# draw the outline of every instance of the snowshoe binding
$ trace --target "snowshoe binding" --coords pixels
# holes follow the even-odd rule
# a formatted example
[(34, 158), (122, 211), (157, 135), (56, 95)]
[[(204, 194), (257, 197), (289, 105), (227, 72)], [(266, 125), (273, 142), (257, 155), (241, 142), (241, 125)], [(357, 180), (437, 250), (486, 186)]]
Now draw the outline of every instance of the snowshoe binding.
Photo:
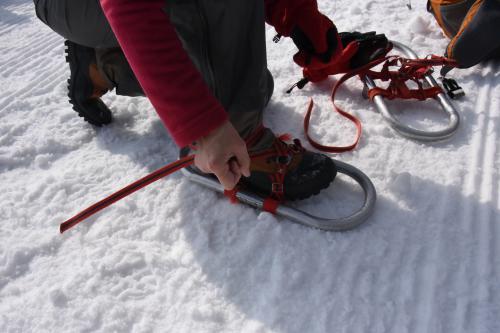
[(322, 190), (326, 188), (334, 181), (337, 171), (334, 162), (327, 155), (311, 152), (303, 148), (299, 140), (295, 139), (291, 144), (285, 142), (279, 138), (276, 138), (271, 147), (259, 152), (253, 152), (250, 169), (252, 173), (250, 177), (242, 179), (242, 184), (250, 189), (263, 196), (269, 196), (279, 201), (283, 200), (292, 201), (305, 199), (317, 194)]
[[(413, 140), (424, 141), (429, 142), (446, 140), (455, 134), (459, 126), (460, 118), (458, 113), (449, 96), (441, 89), (432, 75), (431, 70), (423, 76), (423, 83), (412, 78), (416, 82), (421, 86), (427, 85), (426, 91), (436, 91), (435, 95), (431, 94), (425, 95), (423, 89), (412, 92), (405, 86), (402, 87), (409, 96), (404, 97), (395, 96), (399, 98), (415, 98), (423, 100), (431, 97), (439, 102), (443, 111), (448, 115), (448, 125), (443, 129), (431, 131), (427, 130), (417, 129), (401, 122), (393, 111), (387, 107), (384, 99), (388, 98), (391, 99), (396, 97), (384, 97), (384, 94), (374, 94), (370, 96), (370, 91), (379, 91), (384, 92), (384, 89), (378, 88), (374, 81), (375, 77), (371, 77), (374, 73), (364, 75), (362, 79), (365, 85), (363, 93), (363, 97), (372, 99), (382, 116), (396, 132), (403, 136)], [(395, 50), (404, 55), (407, 59), (414, 60), (418, 60), (417, 54), (410, 48), (398, 42), (392, 41)], [(396, 84), (394, 88), (399, 88)], [(423, 94), (423, 98), (418, 96)]]
[[(295, 139), (292, 143), (286, 143), (283, 137), (276, 138), (271, 146), (263, 150), (253, 151), (247, 139), (251, 161), (251, 176), (247, 178), (242, 178), (235, 190), (226, 192), (215, 176), (201, 173), (196, 167), (192, 166), (182, 169), (183, 174), (190, 180), (251, 206), (285, 217), (297, 223), (327, 231), (342, 231), (352, 229), (363, 223), (371, 214), (374, 208), (376, 200), (376, 191), (371, 181), (364, 173), (350, 165), (339, 161), (333, 160), (326, 155), (309, 151), (303, 148), (299, 140)], [(361, 208), (350, 216), (338, 218), (327, 218), (315, 216), (284, 204), (284, 202), (305, 199), (318, 194), (333, 183), (337, 173), (343, 173), (355, 180), (362, 188), (364, 192), (364, 202)], [(188, 156), (191, 152), (190, 148), (181, 149), (180, 158)]]

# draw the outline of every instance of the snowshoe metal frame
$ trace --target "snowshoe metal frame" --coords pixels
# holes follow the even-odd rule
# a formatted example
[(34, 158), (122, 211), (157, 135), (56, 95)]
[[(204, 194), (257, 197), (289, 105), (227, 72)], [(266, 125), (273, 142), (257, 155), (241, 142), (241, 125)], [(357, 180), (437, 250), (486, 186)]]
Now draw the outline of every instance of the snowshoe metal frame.
[[(194, 160), (194, 155), (187, 155), (189, 149), (182, 149), (180, 159), (161, 168), (117, 191), (96, 203), (88, 207), (79, 213), (64, 222), (60, 226), (60, 233), (63, 233), (93, 215), (123, 198), (160, 179), (165, 177), (181, 169), (188, 179), (195, 182), (223, 193), (224, 189), (217, 180), (188, 171), (186, 168), (193, 164)], [(347, 217), (336, 219), (330, 219), (318, 217), (309, 214), (289, 207), (278, 205), (275, 212), (286, 217), (295, 222), (308, 226), (330, 231), (339, 231), (351, 229), (361, 224), (369, 217), (373, 210), (376, 199), (376, 193), (373, 185), (368, 177), (359, 170), (343, 162), (336, 161), (337, 171), (348, 175), (360, 184), (363, 189), (365, 196), (365, 200), (363, 206), (355, 213)], [(254, 194), (242, 191), (235, 194), (237, 199), (250, 205), (262, 209), (264, 208), (264, 200)]]
[[(363, 172), (349, 164), (336, 160), (334, 160), (338, 172), (346, 175), (350, 177), (360, 185), (364, 192), (364, 202), (361, 208), (349, 216), (337, 218), (327, 218), (315, 216), (297, 209), (281, 204), (276, 208), (276, 214), (287, 218), (292, 221), (306, 226), (328, 231), (344, 231), (352, 229), (364, 223), (372, 213), (374, 209), (376, 201), (376, 191), (372, 182)], [(198, 174), (186, 168), (181, 171), (189, 180), (224, 194), (224, 188), (218, 181), (212, 178)], [(236, 198), (242, 202), (263, 211), (264, 199), (258, 195), (242, 189), (236, 193)]]
[[(437, 95), (436, 98), (439, 102), (442, 108), (449, 115), (449, 123), (445, 129), (434, 131), (426, 131), (413, 128), (400, 122), (394, 115), (387, 106), (383, 97), (379, 95), (374, 96), (373, 100), (379, 112), (395, 131), (401, 135), (410, 139), (429, 142), (445, 140), (451, 137), (457, 130), (459, 126), (459, 115), (446, 93), (442, 92)], [(417, 59), (418, 57), (416, 53), (408, 47), (398, 42), (391, 41), (396, 49), (404, 54), (408, 59)], [(366, 76), (363, 79), (365, 85), (365, 89), (372, 89), (376, 87), (375, 83), (370, 77)], [(433, 87), (438, 87), (438, 84), (431, 74), (427, 74), (425, 77), (426, 82)]]

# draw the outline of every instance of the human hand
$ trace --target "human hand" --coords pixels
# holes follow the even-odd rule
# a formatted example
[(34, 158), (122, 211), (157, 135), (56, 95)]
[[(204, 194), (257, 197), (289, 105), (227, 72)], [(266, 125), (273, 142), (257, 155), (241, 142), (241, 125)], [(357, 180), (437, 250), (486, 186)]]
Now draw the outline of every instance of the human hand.
[(248, 177), (250, 176), (250, 158), (245, 143), (236, 130), (228, 120), (224, 124), (213, 131), (208, 135), (199, 139), (196, 143), (195, 166), (205, 173), (214, 173), (226, 190), (230, 190), (234, 188), (239, 181), (242, 175)]

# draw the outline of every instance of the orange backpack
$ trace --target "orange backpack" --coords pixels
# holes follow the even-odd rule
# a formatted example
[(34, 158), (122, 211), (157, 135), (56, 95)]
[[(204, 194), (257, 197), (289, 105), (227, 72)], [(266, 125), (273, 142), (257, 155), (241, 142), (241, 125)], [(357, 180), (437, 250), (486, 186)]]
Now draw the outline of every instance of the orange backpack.
[(457, 61), (460, 68), (468, 68), (484, 60), (492, 58), (500, 59), (500, 0), (428, 0), (427, 7), (428, 11), (433, 14), (443, 31), (451, 40), (446, 49), (445, 54), (448, 57)]

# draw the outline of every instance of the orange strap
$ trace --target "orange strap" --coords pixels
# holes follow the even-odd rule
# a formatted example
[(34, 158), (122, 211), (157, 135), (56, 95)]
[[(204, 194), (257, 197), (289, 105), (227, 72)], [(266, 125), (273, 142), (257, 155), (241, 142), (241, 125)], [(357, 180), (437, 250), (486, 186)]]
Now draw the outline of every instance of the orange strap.
[(230, 190), (224, 190), (224, 196), (225, 196), (229, 199), (231, 203), (235, 204), (238, 203), (237, 193), (238, 191), (236, 187), (234, 189)]
[(273, 199), (270, 197), (269, 197), (264, 200), (262, 210), (266, 211), (272, 214), (276, 214), (277, 209), (280, 203), (280, 201)]
[[(283, 164), (277, 172), (268, 175), (271, 183), (271, 191), (270, 196), (264, 199), (262, 210), (275, 214), (279, 204), (285, 201), (284, 194), (284, 186), (285, 176), (287, 172), (287, 165)], [(225, 196), (229, 198), (233, 204), (238, 201), (237, 197), (238, 187), (230, 191), (226, 190), (224, 192)], [(278, 156), (287, 156), (287, 152), (280, 147), (282, 146), (274, 144), (274, 148), (276, 149)], [(262, 153), (252, 155), (253, 159), (257, 156), (264, 156), (268, 154), (276, 155), (275, 153), (267, 152), (260, 152)], [(283, 134), (278, 139), (286, 141), (289, 135), (287, 134)]]
[(194, 163), (194, 155), (190, 155), (178, 160), (161, 168), (142, 178), (109, 196), (87, 208), (73, 217), (64, 222), (60, 226), (60, 233), (62, 233), (103, 209), (125, 197), (146, 186), (181, 169)]
[[(312, 139), (309, 133), (310, 119), (314, 104), (312, 98), (309, 104), (307, 112), (304, 119), (304, 131), (307, 139), (312, 146), (321, 151), (331, 153), (340, 153), (353, 150), (359, 142), (362, 132), (362, 126), (360, 120), (342, 109), (335, 104), (335, 95), (342, 84), (349, 79), (358, 75), (361, 77), (367, 76), (373, 79), (379, 79), (385, 81), (390, 81), (389, 87), (385, 89), (377, 87), (368, 92), (369, 99), (373, 99), (377, 95), (381, 95), (389, 99), (399, 98), (406, 99), (417, 98), (415, 99), (423, 100), (434, 97), (444, 91), (439, 87), (432, 87), (424, 89), (420, 81), (426, 75), (430, 72), (433, 66), (440, 66), (445, 65), (454, 67), (458, 65), (456, 62), (447, 58), (434, 55), (424, 59), (408, 59), (397, 56), (390, 56), (381, 58), (373, 61), (365, 65), (342, 76), (335, 84), (332, 90), (331, 99), (333, 105), (333, 109), (342, 116), (353, 122), (356, 127), (356, 132), (354, 140), (352, 144), (344, 146), (329, 146), (323, 145)], [(418, 85), (419, 89), (409, 89), (406, 84), (407, 80), (412, 80)], [(384, 62), (381, 72), (374, 72), (370, 69)], [(398, 65), (401, 67), (396, 71), (390, 71), (388, 67)]]
[[(138, 180), (90, 206), (71, 218), (60, 224), (60, 233), (63, 233), (81, 222), (105, 208), (152, 183), (194, 163), (194, 155), (189, 155), (165, 166)], [(269, 203), (265, 204), (264, 209), (270, 212), (275, 212), (280, 200), (283, 190), (282, 186), (284, 178), (284, 174), (281, 178), (275, 180), (276, 183), (281, 183), (281, 189), (273, 189), (273, 192), (278, 195), (275, 200), (270, 198), (266, 199)], [(233, 203), (237, 202), (236, 192), (238, 191), (237, 188), (229, 191), (224, 191), (224, 193)], [(270, 199), (276, 201), (276, 204), (271, 203)], [(251, 154), (251, 158), (255, 158), (256, 154)]]
[[(455, 67), (457, 62), (444, 57), (433, 55), (424, 59), (408, 59), (397, 57), (387, 60), (384, 64), (380, 72), (369, 70), (364, 74), (374, 80), (390, 81), (389, 86), (385, 89), (378, 87), (368, 90), (368, 96), (370, 100), (379, 95), (391, 100), (396, 98), (407, 99), (413, 99), (424, 100), (429, 98), (433, 98), (444, 91), (439, 87), (434, 86), (425, 89), (421, 81), (431, 72), (433, 66), (441, 66), (445, 65)], [(418, 87), (418, 89), (409, 89), (406, 83), (408, 81), (413, 81)], [(397, 71), (389, 70), (389, 66), (401, 66)]]
[(332, 90), (331, 99), (334, 110), (342, 116), (353, 122), (356, 127), (356, 132), (354, 141), (352, 144), (345, 146), (328, 146), (320, 144), (311, 137), (309, 133), (310, 120), (314, 104), (312, 98), (310, 101), (307, 112), (304, 119), (304, 131), (307, 139), (312, 146), (321, 151), (331, 153), (340, 153), (353, 150), (359, 142), (362, 131), (362, 126), (360, 120), (342, 109), (335, 104), (335, 95), (342, 84), (349, 79), (357, 75), (361, 75), (370, 69), (387, 60), (388, 58), (384, 57), (371, 62), (365, 65), (342, 76), (339, 81), (336, 82)]

